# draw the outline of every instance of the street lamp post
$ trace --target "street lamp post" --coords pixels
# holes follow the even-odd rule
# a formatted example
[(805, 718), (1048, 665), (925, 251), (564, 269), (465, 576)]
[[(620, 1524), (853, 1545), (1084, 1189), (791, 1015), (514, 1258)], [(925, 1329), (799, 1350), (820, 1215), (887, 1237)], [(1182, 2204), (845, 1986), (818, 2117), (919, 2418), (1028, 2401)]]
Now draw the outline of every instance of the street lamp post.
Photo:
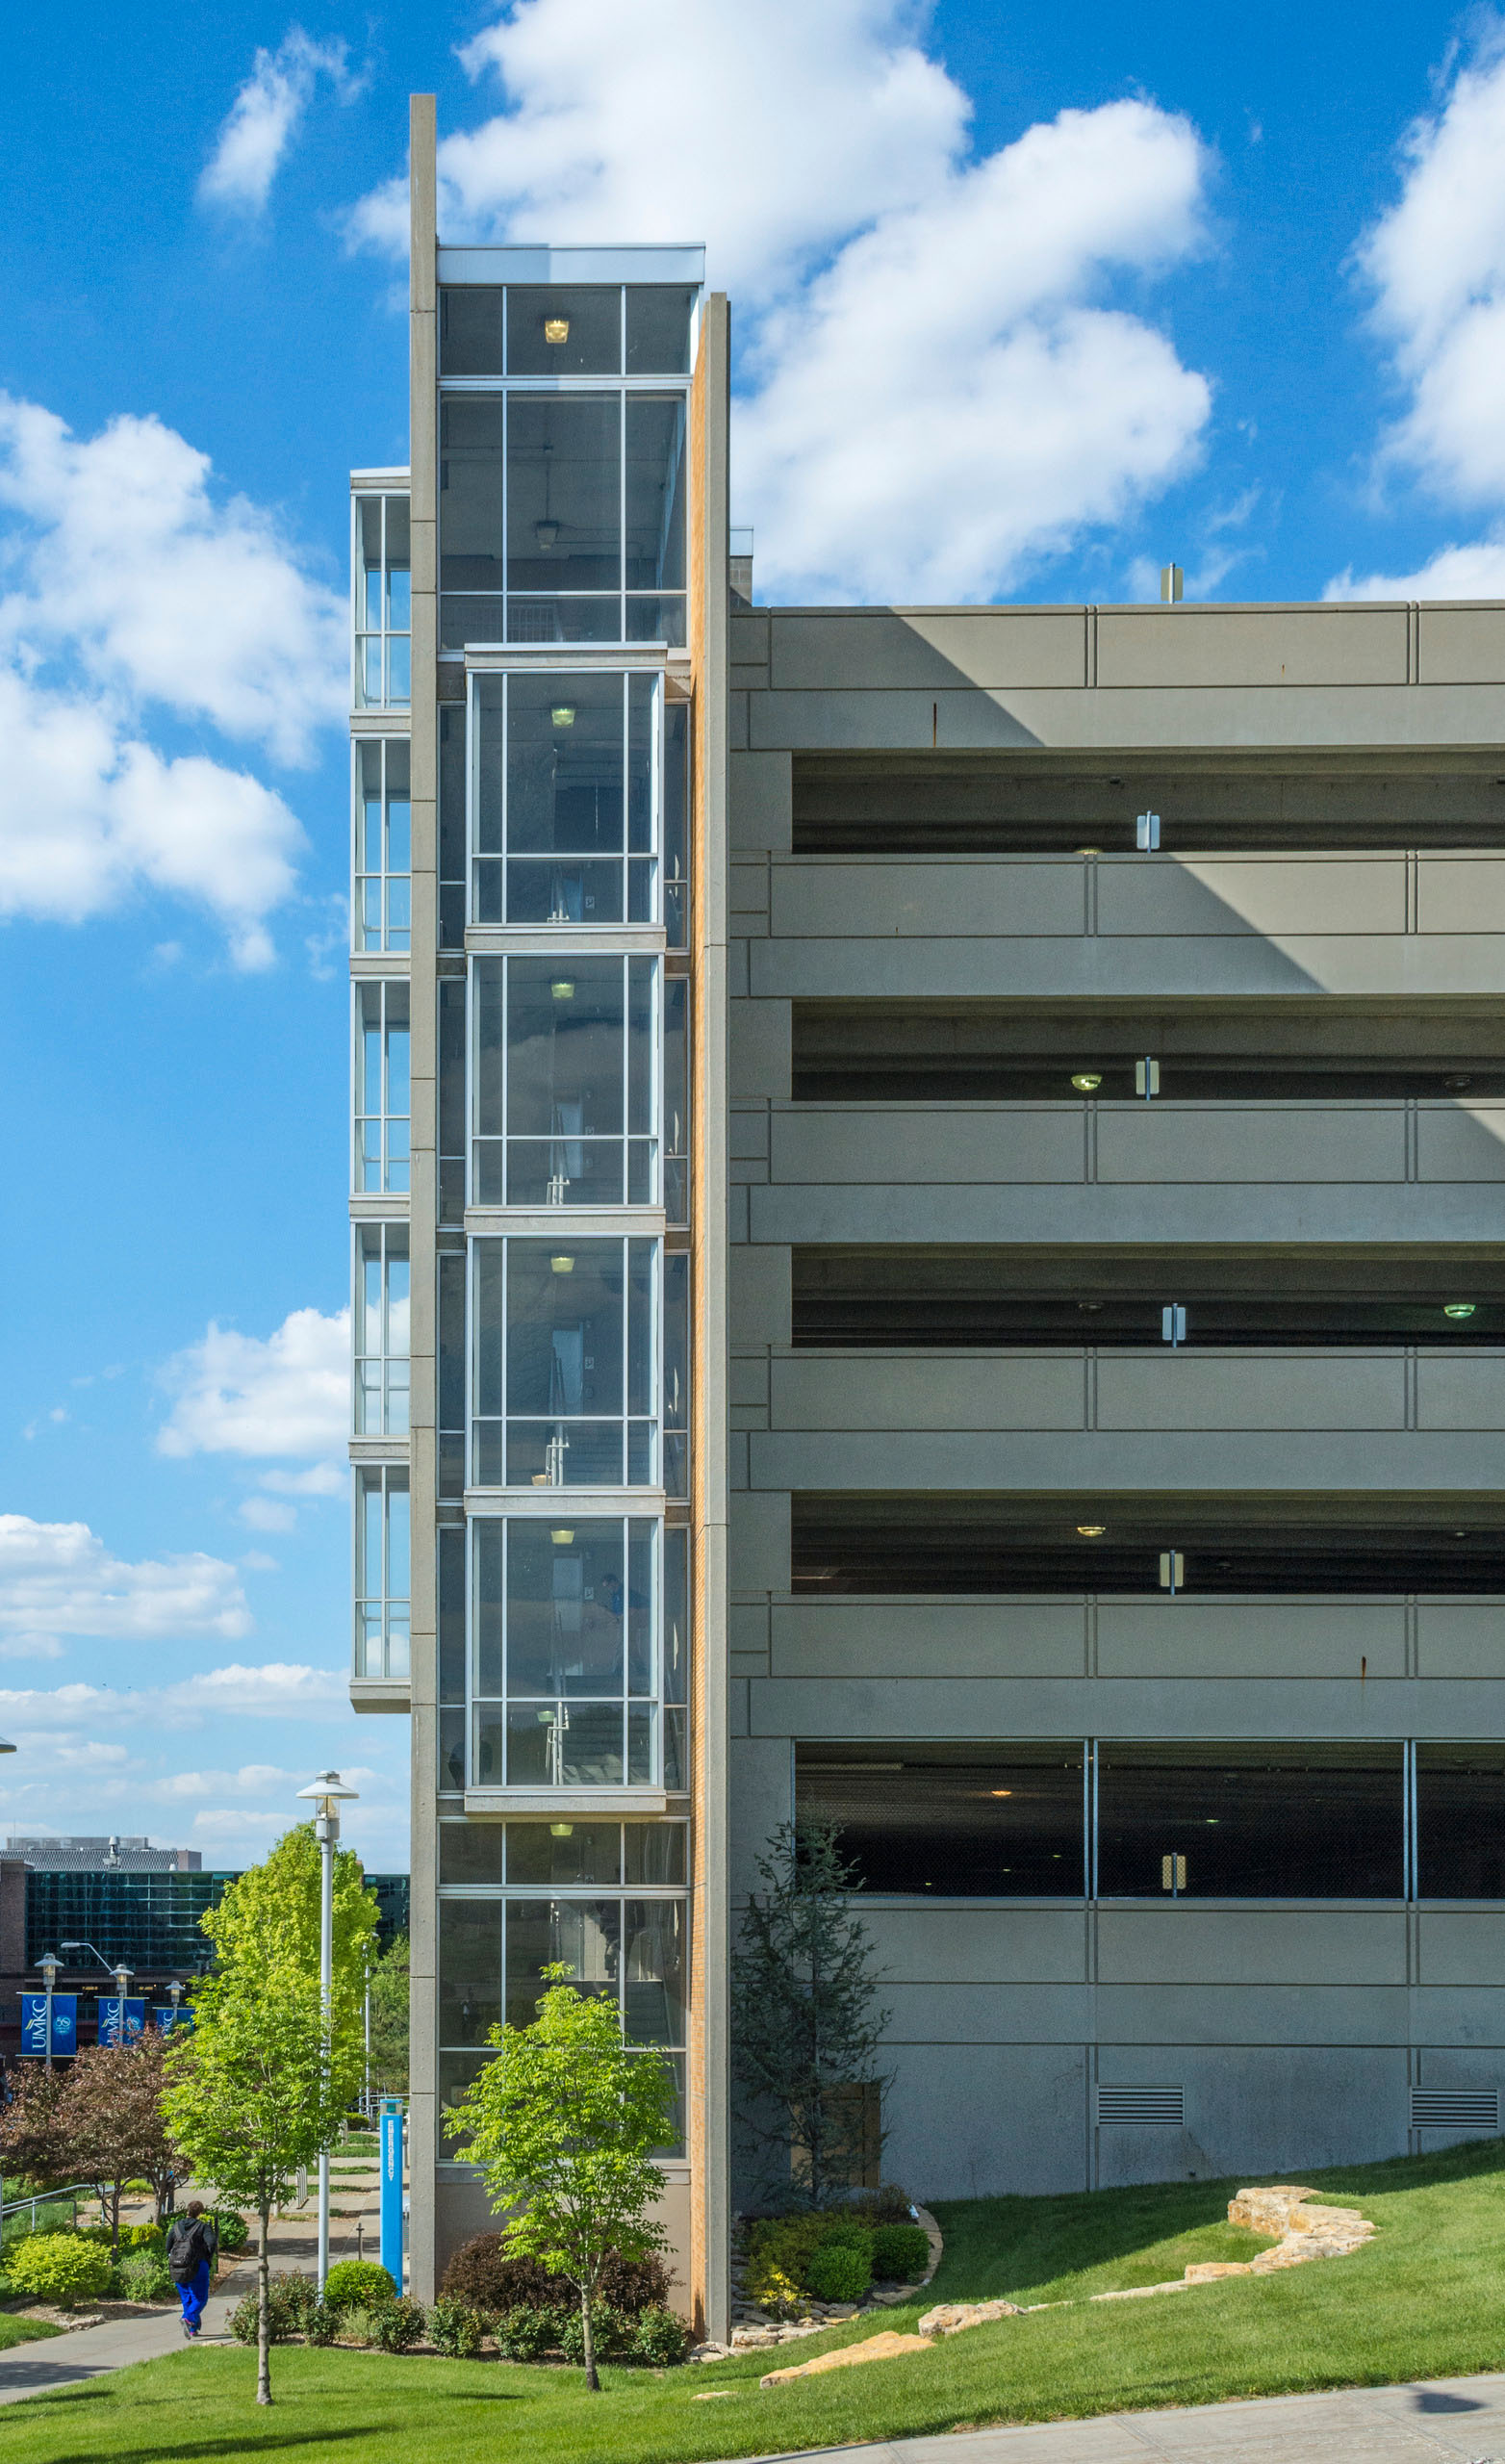
[(50, 2073), (53, 2066), (53, 2009), (56, 1979), (60, 1963), (55, 1953), (47, 1952), (42, 1955), (38, 1964), (43, 1978), (45, 1997), (45, 2026), (46, 2032), (45, 2069)]
[[(320, 1945), (320, 1993), (326, 2046), (332, 2026), (333, 1949), (333, 1886), (334, 1854), (340, 1834), (339, 1804), (357, 1800), (358, 1792), (344, 1784), (336, 1770), (320, 1773), (312, 1784), (297, 1792), (300, 1801), (313, 1801), (317, 1808), (314, 1829), (321, 1853)], [(322, 2297), (329, 2268), (329, 2150), (326, 2144), (319, 2152), (317, 2285)]]

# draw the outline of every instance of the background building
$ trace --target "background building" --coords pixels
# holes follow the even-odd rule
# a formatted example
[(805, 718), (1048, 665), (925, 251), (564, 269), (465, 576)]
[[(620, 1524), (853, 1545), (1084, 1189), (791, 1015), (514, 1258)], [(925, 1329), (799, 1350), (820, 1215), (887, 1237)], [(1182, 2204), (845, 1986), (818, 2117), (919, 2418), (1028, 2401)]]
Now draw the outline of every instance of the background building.
[(543, 1961), (563, 1955), (684, 2066), (686, 2137), (664, 2169), (687, 2307), (721, 2326), (732, 2177), (726, 2006), (727, 1938), (765, 1840), (797, 1810), (834, 1819), (865, 1878), (893, 2013), (886, 2170), (920, 2195), (1048, 2188), (1365, 2158), (1496, 2128), (1505, 2052), (1501, 1181), (1505, 1181), (1505, 610), (1483, 605), (758, 610), (746, 548), (727, 571), (726, 312), (690, 251), (446, 248), (434, 234), (432, 104), (413, 114), (412, 472), (356, 475), (355, 1702), (414, 1717), (414, 2285), (424, 2294), (484, 2204), (438, 2123), (499, 2015), (529, 2017)]

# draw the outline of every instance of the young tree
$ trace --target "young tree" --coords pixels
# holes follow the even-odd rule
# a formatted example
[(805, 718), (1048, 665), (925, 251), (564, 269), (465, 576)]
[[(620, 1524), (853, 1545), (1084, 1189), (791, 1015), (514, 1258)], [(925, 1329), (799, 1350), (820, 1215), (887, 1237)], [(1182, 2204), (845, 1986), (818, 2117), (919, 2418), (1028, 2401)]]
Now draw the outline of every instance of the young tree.
[(582, 1994), (568, 1984), (570, 1968), (552, 1964), (542, 1971), (547, 1986), (536, 2021), (525, 2028), (493, 2027), (489, 2040), (499, 2048), (444, 2121), (449, 2136), (470, 2135), (469, 2159), (482, 2167), (493, 2210), (509, 2211), (500, 2235), (506, 2255), (533, 2257), (574, 2285), (580, 2298), (586, 2386), (599, 2392), (591, 2311), (609, 2256), (644, 2260), (667, 2245), (664, 2227), (647, 2214), (664, 2187), (652, 2153), (669, 2143), (675, 2126), (676, 2082), (667, 2061), (653, 2049), (631, 2049), (623, 2042), (615, 2000)]
[(13, 2084), (11, 2100), (0, 2108), (0, 2174), (23, 2174), (41, 2184), (70, 2180), (71, 2150), (63, 2121), (67, 2081), (66, 2068), (61, 2066), (49, 2072), (38, 2060), (11, 2074)]
[(782, 2201), (820, 2206), (858, 2179), (873, 2142), (863, 2088), (889, 2084), (874, 2069), (891, 2013), (874, 2008), (880, 1980), (867, 1930), (849, 1903), (861, 1881), (838, 1854), (836, 1825), (811, 1823), (780, 1826), (756, 1866), (765, 1891), (751, 1895), (730, 1967), (732, 2051), (739, 2087), (738, 2115), (752, 2140), (773, 2163), (767, 2188)]
[[(295, 1826), (278, 1840), (263, 1863), (244, 1872), (199, 1920), (216, 1948), (217, 1975), (225, 1978), (240, 1970), (253, 1979), (283, 1961), (317, 1983), (319, 1975), (321, 1867), (319, 1847), (311, 1823)], [(334, 1861), (332, 2051), (344, 2109), (359, 2092), (364, 2067), (364, 1993), (368, 1956), (373, 1957), (378, 1915), (374, 1895), (367, 1891), (360, 1861), (351, 1851), (337, 1848)]]
[(336, 2135), (345, 2097), (329, 2062), (317, 1978), (285, 1958), (255, 1978), (242, 1966), (209, 1980), (195, 1998), (195, 2028), (167, 2041), (165, 2109), (171, 2136), (200, 2179), (213, 2182), (219, 2198), (255, 2209), (259, 2221), (257, 2402), (270, 2404), (268, 2275), (268, 2233), (272, 2208), (291, 2194), (298, 2169), (312, 2163)]
[(409, 2083), (409, 1941), (405, 1936), (397, 1938), (386, 1951), (372, 1961), (370, 1974), (371, 2027), (370, 2079), (374, 2093), (406, 2096)]
[(159, 2223), (167, 2185), (181, 2161), (170, 2140), (161, 2105), (166, 2080), (164, 2039), (153, 2029), (140, 2039), (117, 2045), (85, 2046), (72, 2061), (64, 2092), (60, 2118), (77, 2174), (98, 2182), (104, 2220), (110, 2224), (112, 2253), (118, 2248), (120, 2198), (129, 2181), (144, 2176), (153, 2187)]

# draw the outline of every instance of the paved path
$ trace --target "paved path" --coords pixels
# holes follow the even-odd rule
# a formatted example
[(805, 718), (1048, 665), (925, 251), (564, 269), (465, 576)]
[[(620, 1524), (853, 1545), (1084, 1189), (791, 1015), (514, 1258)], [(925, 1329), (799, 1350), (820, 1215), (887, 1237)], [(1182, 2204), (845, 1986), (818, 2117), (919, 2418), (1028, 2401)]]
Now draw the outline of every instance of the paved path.
[[(1505, 2374), (1438, 2381), (1100, 2417), (1096, 2420), (946, 2434), (814, 2451), (848, 2464), (1505, 2464)], [(812, 2464), (808, 2450), (800, 2464)]]
[[(181, 2317), (176, 2304), (170, 2309), (120, 2319), (0, 2351), (0, 2405), (54, 2389), (84, 2383), (107, 2373), (184, 2348)], [(334, 2201), (347, 2213), (332, 2215), (331, 2258), (354, 2257), (358, 2248), (357, 2221), (365, 2255), (376, 2255), (378, 2193), (376, 2159), (357, 2172), (352, 2166), (335, 2175)], [(317, 2213), (311, 2199), (305, 2206), (272, 2221), (268, 2255), (273, 2271), (299, 2268), (312, 2275), (317, 2261)], [(256, 2280), (253, 2249), (224, 2277), (207, 2304), (200, 2342), (228, 2344), (228, 2312)], [(149, 2206), (129, 2209), (123, 2220), (139, 2221), (151, 2214)]]

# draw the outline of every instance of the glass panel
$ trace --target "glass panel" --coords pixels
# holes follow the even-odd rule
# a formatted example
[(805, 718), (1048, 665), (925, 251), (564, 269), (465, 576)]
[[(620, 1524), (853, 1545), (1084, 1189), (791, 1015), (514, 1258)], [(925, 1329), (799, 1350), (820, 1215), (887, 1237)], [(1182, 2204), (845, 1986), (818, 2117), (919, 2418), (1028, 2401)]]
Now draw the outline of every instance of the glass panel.
[[(501, 592), (503, 585), (502, 475), (504, 418), (501, 400), (453, 398), (442, 402), (440, 412), (440, 579), (443, 592)], [(472, 631), (470, 639), (497, 638)]]
[(445, 1527), (438, 1532), (439, 1637), (439, 1700), (444, 1705), (463, 1704), (466, 1691), (466, 1534), (463, 1528)]
[(499, 286), (474, 286), (445, 288), (440, 295), (440, 372), (442, 375), (500, 375), (503, 372), (503, 289)]
[(689, 1219), (688, 1061), (688, 984), (683, 977), (666, 979), (664, 990), (664, 1108), (663, 1112), (664, 1202), (669, 1222), (679, 1225)]
[(507, 1710), (507, 1778), (509, 1785), (574, 1786), (621, 1785), (624, 1780), (623, 1706), (619, 1704), (510, 1704)]
[(678, 592), (685, 588), (685, 532), (686, 403), (682, 395), (662, 398), (627, 396), (625, 409), (625, 587), (630, 591)]
[(683, 1709), (668, 1708), (661, 1714), (664, 1738), (663, 1786), (670, 1790), (687, 1790), (690, 1785), (690, 1768), (688, 1745), (687, 1712)]
[(683, 1526), (668, 1527), (663, 1533), (662, 1694), (666, 1702), (681, 1704), (687, 1701), (689, 1654), (689, 1534)]
[[(410, 560), (410, 502), (407, 495), (392, 495), (385, 498), (386, 561), (389, 573), (389, 594), (396, 593), (391, 603), (394, 610), (400, 605), (405, 611)], [(399, 616), (395, 612), (389, 616), (389, 623), (406, 630), (409, 620), (406, 611)]]
[[(620, 587), (621, 475), (620, 470), (621, 398), (613, 394), (597, 396), (512, 396), (508, 404), (507, 515), (508, 589), (527, 592), (613, 591)], [(464, 587), (486, 587), (485, 579), (468, 576)]]
[(628, 1823), (624, 1826), (625, 1880), (629, 1883), (675, 1885), (686, 1883), (686, 1827), (679, 1823)]
[(686, 1904), (678, 1900), (627, 1900), (623, 1910), (624, 2026), (628, 2040), (671, 2047), (684, 2044), (684, 1954)]
[(599, 1696), (621, 1693), (624, 1685), (625, 1608), (623, 1524), (615, 1519), (562, 1527), (527, 1521), (511, 1524), (508, 1555), (508, 1691), (511, 1696)]
[(500, 1704), (479, 1705), (474, 1711), (474, 1743), (471, 1774), (472, 1785), (479, 1787), (497, 1787), (503, 1784), (505, 1754), (505, 1735), (503, 1711)]
[(698, 294), (693, 288), (655, 285), (626, 286), (626, 372), (630, 375), (661, 375), (687, 374), (690, 370), (691, 321)]
[[(620, 1241), (583, 1241), (561, 1245), (538, 1241), (518, 1241), (511, 1244), (507, 1343), (507, 1407), (509, 1412), (558, 1417), (578, 1414), (620, 1414), (623, 1401), (624, 1260)], [(636, 1296), (647, 1260), (634, 1258), (633, 1288)], [(651, 1243), (633, 1243), (632, 1250), (651, 1253)], [(638, 1350), (647, 1350), (639, 1333)]]
[(446, 1821), (439, 1826), (439, 1878), (441, 1885), (500, 1884), (503, 1874), (503, 1826), (497, 1823)]
[[(466, 716), (464, 710), (451, 706), (440, 707), (438, 768), (439, 799), (439, 871), (442, 884), (461, 886), (462, 904), (457, 932), (442, 900), (442, 944), (446, 947), (463, 945), (463, 888), (467, 872), (466, 827)], [(481, 685), (495, 680), (478, 680), (477, 694)]]
[(439, 2035), (441, 2042), (452, 2046), (484, 2045), (490, 2028), (501, 2020), (501, 1905), (497, 1901), (442, 1900), (439, 1909)]
[(507, 1873), (510, 1884), (572, 1886), (585, 1885), (613, 1886), (621, 1881), (621, 1824), (571, 1822), (551, 1825), (512, 1823), (507, 1825)]
[[(624, 638), (621, 598), (576, 593), (570, 595), (511, 597), (507, 602), (506, 638), (509, 643), (531, 644), (599, 642), (616, 643)], [(482, 638), (472, 631), (470, 639)]]
[[(607, 1422), (557, 1418), (545, 1422), (511, 1420), (506, 1426), (505, 1484), (512, 1487), (614, 1487), (624, 1484), (624, 1428), (620, 1419)], [(650, 1478), (646, 1460), (640, 1468), (629, 1468), (625, 1476), (640, 1486)]]
[(508, 1131), (528, 1144), (512, 1147), (507, 1196), (513, 1205), (621, 1204), (623, 1193), (625, 971), (622, 960), (511, 961), (509, 979), (508, 1074)]
[(1403, 1879), (1402, 1750), (1400, 1746), (1100, 1745), (1098, 1759), (1098, 1887), (1101, 1895), (1185, 1893), (1193, 1896), (1338, 1898), (1399, 1897)]
[(361, 1498), (360, 1578), (362, 1598), (379, 1603), (383, 1595), (382, 1500), (380, 1472), (361, 1475)]
[(683, 594), (632, 594), (626, 600), (624, 637), (629, 643), (663, 642), (668, 648), (684, 648), (687, 638), (687, 603)]
[(505, 637), (504, 602), (499, 593), (447, 591), (441, 597), (439, 646), (446, 650), (460, 649), (469, 644), (498, 645)]
[(652, 1411), (655, 1382), (653, 1373), (654, 1266), (658, 1244), (648, 1239), (628, 1242), (627, 1329), (627, 1412), (641, 1415)]
[(506, 1901), (506, 2016), (513, 2026), (527, 2026), (536, 2017), (544, 1966), (562, 1963), (571, 1968), (571, 1981), (582, 1993), (606, 1995), (617, 2001), (621, 1903), (617, 1901), (512, 1900)]
[(505, 1525), (487, 1519), (475, 1525), (476, 1578), (474, 1667), (476, 1695), (495, 1699), (503, 1692), (503, 1608), (505, 1543)]
[(444, 1709), (440, 1713), (438, 1746), (438, 1786), (441, 1793), (463, 1792), (465, 1784), (465, 1713), (463, 1709)]
[(508, 920), (514, 923), (536, 923), (599, 925), (623, 921), (623, 868), (620, 860), (597, 860), (523, 859), (506, 864)]
[(626, 1596), (627, 1692), (638, 1697), (654, 1693), (653, 1613), (653, 1551), (656, 1527), (648, 1521), (635, 1520), (628, 1524), (628, 1560)]
[(1416, 1749), (1417, 1893), (1422, 1898), (1474, 1900), (1505, 1898), (1505, 1746), (1417, 1743)]
[(869, 1760), (848, 1747), (828, 1758), (803, 1750), (797, 1757), (796, 1798), (799, 1818), (837, 1824), (839, 1851), (855, 1865), (869, 1890), (951, 1897), (1084, 1896), (1083, 1750), (1077, 1743), (926, 1754), (911, 1748), (876, 1750)]
[(619, 373), (622, 366), (622, 294), (617, 286), (540, 288), (511, 286), (507, 297), (507, 372), (510, 375), (567, 376)]
[(388, 1505), (388, 1577), (386, 1588), (389, 1599), (406, 1604), (410, 1596), (410, 1513), (406, 1474), (389, 1474)]
[(556, 673), (510, 677), (508, 685), (506, 842), (510, 853), (598, 855), (621, 850), (624, 843), (624, 679), (618, 674)]
[(664, 712), (663, 849), (665, 883), (665, 925), (670, 948), (685, 947), (688, 923), (687, 864), (689, 792), (689, 708), (686, 703), (666, 702)]

